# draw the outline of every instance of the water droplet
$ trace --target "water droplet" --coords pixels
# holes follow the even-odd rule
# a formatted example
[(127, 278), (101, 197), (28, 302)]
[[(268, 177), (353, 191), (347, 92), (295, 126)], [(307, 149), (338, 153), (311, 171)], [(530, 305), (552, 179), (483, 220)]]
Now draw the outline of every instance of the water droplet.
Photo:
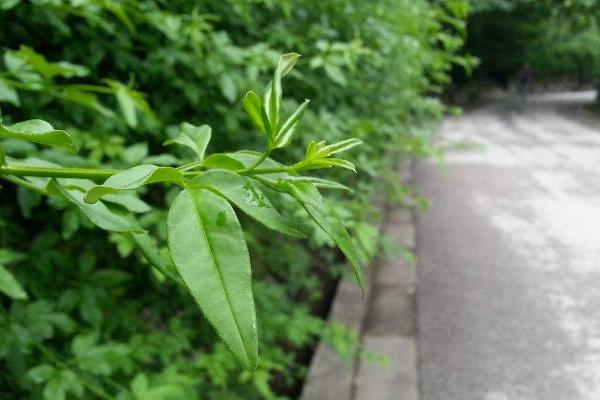
[(256, 189), (251, 183), (247, 183), (243, 186), (244, 192), (244, 196), (243, 200), (248, 204), (254, 207), (267, 207), (267, 203), (264, 194)]
[(225, 212), (222, 211), (217, 214), (216, 224), (220, 226), (224, 225), (226, 222), (227, 218)]

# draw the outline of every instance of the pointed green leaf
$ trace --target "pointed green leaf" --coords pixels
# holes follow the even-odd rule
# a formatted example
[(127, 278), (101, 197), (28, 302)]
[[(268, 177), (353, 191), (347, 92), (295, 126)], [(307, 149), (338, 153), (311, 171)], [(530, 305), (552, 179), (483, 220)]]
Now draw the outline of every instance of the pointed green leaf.
[[(103, 201), (119, 205), (130, 211), (134, 213), (142, 213), (149, 212), (152, 208), (148, 204), (137, 197), (133, 194), (123, 193), (113, 193), (115, 194), (110, 194), (103, 197)], [(90, 188), (95, 186), (91, 181), (92, 185)]]
[(155, 239), (146, 233), (131, 233), (131, 238), (149, 264), (161, 273), (177, 282), (181, 283), (181, 279), (169, 269), (159, 250)]
[(28, 257), (25, 254), (18, 252), (12, 250), (7, 248), (0, 248), (0, 264), (6, 265), (9, 264), (16, 263), (24, 260)]
[(245, 165), (241, 162), (235, 158), (227, 154), (216, 153), (210, 155), (204, 160), (203, 165), (210, 168), (216, 168), (236, 171), (245, 169)]
[(277, 135), (275, 139), (275, 144), (274, 148), (279, 148), (287, 146), (291, 141), (297, 127), (300, 123), (304, 113), (309, 103), (309, 100), (305, 100), (297, 109), (286, 121), (282, 126)]
[(353, 268), (355, 276), (364, 296), (364, 283), (358, 255), (353, 242), (343, 224), (333, 210), (324, 203), (322, 198), (315, 186), (309, 183), (297, 182), (293, 183), (282, 181), (282, 188), (289, 194), (302, 204), (303, 207), (314, 221), (319, 226), (327, 233), (345, 255), (349, 261)]
[(186, 146), (194, 151), (200, 162), (204, 159), (205, 152), (211, 137), (211, 128), (207, 125), (202, 125), (198, 127), (188, 123), (182, 123), (180, 131), (176, 138), (168, 140), (164, 143), (165, 145), (176, 144)]
[(18, 107), (20, 106), (19, 98), (17, 92), (7, 84), (4, 80), (0, 78), (0, 102), (5, 102), (10, 103)]
[(219, 336), (245, 369), (256, 370), (258, 355), (258, 344), (255, 315), (255, 309), (252, 291), (250, 261), (243, 233), (234, 211), (225, 199), (205, 189), (184, 189), (172, 203), (167, 219), (168, 245), (172, 260), (184, 282), (207, 319), (215, 329)]
[(282, 92), (281, 79), (290, 72), (300, 55), (296, 53), (288, 53), (282, 55), (279, 60), (277, 67), (274, 73), (273, 79), (268, 86), (264, 98), (264, 107), (271, 125), (272, 133), (277, 132), (279, 125), (279, 118), (281, 106)]
[(281, 56), (278, 63), (277, 69), (279, 72), (281, 77), (283, 77), (289, 73), (293, 68), (297, 61), (300, 57), (300, 54), (294, 53), (286, 53)]
[(297, 182), (305, 182), (313, 184), (316, 188), (335, 189), (343, 190), (353, 192), (351, 188), (337, 182), (316, 177), (302, 176), (288, 176), (284, 178), (279, 178), (286, 181)]
[(334, 166), (342, 168), (348, 169), (356, 173), (356, 169), (353, 163), (346, 160), (335, 158), (329, 158), (320, 158), (309, 160), (304, 160), (294, 165), (299, 170), (307, 170), (325, 168), (334, 167)]
[(56, 130), (48, 123), (42, 120), (36, 119), (25, 121), (9, 126), (0, 125), (0, 138), (11, 138), (62, 148), (71, 152), (76, 152), (76, 147), (69, 134), (61, 130)]
[(259, 222), (272, 229), (291, 236), (303, 238), (307, 236), (294, 222), (282, 216), (273, 206), (269, 200), (255, 183), (247, 178), (231, 172), (223, 170), (212, 170), (199, 175), (190, 182), (191, 185), (199, 185), (215, 192), (234, 204), (244, 212)]
[(354, 165), (354, 164), (349, 161), (343, 159), (333, 158), (325, 158), (321, 161), (323, 161), (330, 166), (336, 166), (338, 167), (347, 169), (352, 171), (356, 173), (356, 169)]
[(252, 91), (248, 91), (242, 101), (243, 106), (247, 113), (250, 119), (254, 126), (258, 128), (261, 133), (270, 137), (271, 127), (270, 129), (270, 124), (264, 109), (262, 106), (262, 102), (258, 95)]
[(120, 107), (125, 120), (130, 127), (136, 127), (138, 123), (136, 107), (134, 99), (130, 96), (127, 90), (127, 87), (123, 85), (120, 85), (115, 94), (118, 103)]
[(100, 202), (93, 204), (89, 204), (84, 201), (84, 193), (76, 188), (70, 188), (60, 183), (55, 179), (51, 179), (48, 183), (46, 189), (50, 194), (64, 198), (75, 205), (96, 225), (105, 230), (120, 232), (143, 232), (143, 229), (138, 224), (110, 210), (104, 203)]
[(5, 268), (0, 264), (0, 291), (10, 297), (16, 300), (23, 300), (28, 298), (27, 293), (26, 293), (10, 271)]
[(171, 167), (162, 167), (146, 164), (134, 167), (116, 174), (107, 179), (102, 185), (95, 186), (88, 191), (85, 197), (85, 202), (91, 204), (96, 203), (102, 196), (124, 190), (134, 190), (144, 185), (161, 182), (171, 182), (183, 186), (184, 182), (184, 178), (182, 173), (176, 169)]
[(328, 155), (334, 154), (346, 151), (363, 143), (360, 139), (353, 138), (345, 140), (323, 147), (323, 149), (326, 153)]

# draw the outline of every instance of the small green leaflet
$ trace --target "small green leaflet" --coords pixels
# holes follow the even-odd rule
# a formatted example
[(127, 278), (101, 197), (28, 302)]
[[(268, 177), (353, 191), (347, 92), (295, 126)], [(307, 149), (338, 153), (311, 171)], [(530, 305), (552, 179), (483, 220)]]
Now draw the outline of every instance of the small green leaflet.
[(104, 184), (93, 187), (87, 193), (85, 197), (85, 202), (91, 204), (96, 203), (102, 196), (124, 190), (132, 190), (137, 189), (143, 185), (161, 182), (171, 182), (183, 186), (184, 184), (184, 177), (182, 173), (176, 169), (171, 167), (163, 167), (147, 164), (143, 164), (121, 172), (114, 175), (107, 179)]
[(22, 260), (25, 256), (23, 254), (17, 253), (8, 249), (0, 249), (0, 292), (1, 292), (15, 300), (23, 300), (28, 298), (27, 293), (26, 293), (10, 271), (4, 267), (4, 265)]
[(243, 106), (247, 113), (251, 121), (259, 130), (263, 135), (271, 136), (271, 129), (270, 124), (261, 100), (257, 94), (252, 91), (248, 91), (242, 101)]
[(0, 138), (12, 138), (45, 145), (48, 145), (64, 149), (71, 152), (76, 152), (76, 147), (69, 134), (61, 130), (56, 130), (48, 123), (42, 120), (36, 119), (20, 122), (10, 126), (0, 125)]
[(7, 102), (19, 107), (20, 103), (18, 95), (16, 91), (7, 84), (4, 80), (0, 78), (0, 102)]
[(188, 123), (182, 123), (180, 126), (180, 130), (178, 135), (176, 138), (168, 140), (164, 143), (165, 145), (176, 144), (182, 145), (192, 149), (200, 162), (204, 159), (205, 152), (211, 137), (211, 128), (207, 125), (202, 125), (197, 127)]
[(273, 79), (267, 87), (264, 97), (264, 107), (272, 130), (272, 134), (275, 134), (279, 126), (279, 117), (281, 106), (282, 92), (281, 79), (290, 72), (300, 55), (296, 53), (288, 53), (282, 55), (276, 68)]
[(238, 170), (242, 170), (246, 168), (244, 164), (233, 156), (228, 154), (218, 153), (209, 155), (204, 161), (203, 164), (206, 167), (237, 171)]
[(171, 271), (160, 253), (155, 239), (146, 233), (130, 233), (131, 238), (144, 257), (148, 262), (153, 267), (161, 273), (179, 283), (181, 283), (181, 280), (177, 274)]
[(354, 191), (350, 188), (337, 182), (316, 177), (306, 176), (288, 176), (284, 178), (279, 178), (285, 181), (298, 182), (305, 182), (313, 184), (317, 188), (331, 189), (335, 189), (344, 190), (350, 192)]
[(270, 228), (280, 232), (294, 237), (305, 238), (306, 234), (292, 221), (282, 216), (273, 206), (269, 200), (252, 180), (231, 172), (223, 170), (212, 170), (204, 173), (193, 179), (190, 183), (192, 187), (196, 185), (204, 187), (215, 192), (234, 204), (244, 212), (259, 222)]
[(46, 188), (52, 196), (53, 195), (64, 198), (75, 205), (96, 225), (105, 230), (120, 232), (142, 232), (144, 231), (135, 220), (130, 220), (112, 211), (102, 202), (98, 202), (94, 204), (89, 204), (84, 201), (84, 193), (77, 188), (72, 188), (64, 186), (55, 179), (50, 179)]
[(125, 120), (130, 127), (135, 128), (138, 124), (138, 120), (137, 111), (142, 112), (150, 122), (155, 122), (156, 117), (145, 98), (143, 94), (134, 90), (130, 87), (119, 82), (109, 79), (104, 79), (104, 82), (113, 90), (122, 113)]
[(258, 343), (254, 302), (252, 290), (250, 262), (248, 252), (241, 227), (234, 211), (226, 200), (206, 189), (184, 189), (174, 200), (169, 211), (167, 221), (168, 245), (173, 262), (183, 280), (205, 316), (215, 329), (219, 336), (245, 369), (256, 370), (258, 355)]
[(300, 123), (302, 119), (304, 113), (309, 104), (309, 100), (305, 100), (298, 108), (286, 121), (282, 126), (275, 138), (274, 148), (281, 148), (286, 146), (290, 144), (293, 138), (295, 131)]
[(314, 221), (319, 226), (327, 233), (346, 256), (353, 268), (358, 283), (364, 294), (364, 282), (359, 261), (359, 257), (352, 240), (346, 229), (333, 210), (327, 207), (315, 186), (310, 183), (300, 182), (289, 182), (282, 180), (280, 182), (282, 189), (301, 203), (303, 207)]

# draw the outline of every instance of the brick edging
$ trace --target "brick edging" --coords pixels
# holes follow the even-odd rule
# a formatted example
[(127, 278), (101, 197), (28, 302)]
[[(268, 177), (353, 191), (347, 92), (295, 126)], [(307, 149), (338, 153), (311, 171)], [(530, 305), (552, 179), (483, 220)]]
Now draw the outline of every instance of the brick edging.
[[(359, 332), (362, 350), (369, 352), (386, 353), (390, 362), (387, 367), (367, 362), (358, 358), (349, 362), (341, 359), (333, 349), (322, 343), (318, 345), (310, 365), (305, 384), (300, 399), (308, 400), (418, 400), (418, 383), (414, 296), (416, 283), (416, 269), (399, 256), (380, 260), (370, 267), (365, 275), (365, 300), (361, 299), (352, 276), (345, 276), (339, 283), (328, 318), (328, 323), (339, 322)], [(394, 209), (387, 212), (382, 230), (404, 248), (415, 251), (414, 217), (412, 211), (407, 209)], [(400, 167), (399, 174), (404, 182), (411, 181), (412, 162), (403, 162)]]

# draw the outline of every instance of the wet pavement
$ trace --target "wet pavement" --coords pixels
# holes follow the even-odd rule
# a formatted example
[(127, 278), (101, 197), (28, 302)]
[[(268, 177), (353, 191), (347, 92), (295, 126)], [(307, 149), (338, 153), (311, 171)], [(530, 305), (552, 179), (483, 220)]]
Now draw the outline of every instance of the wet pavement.
[(439, 139), (446, 144), (468, 143), (470, 150), (458, 145), (447, 153), (445, 166), (440, 167), (431, 160), (419, 161), (415, 171), (416, 183), (432, 205), (417, 218), (417, 251), (420, 260), (417, 295), (417, 323), (421, 396), (425, 400), (600, 400), (600, 119), (594, 120), (585, 109), (594, 99), (594, 92), (578, 92), (534, 97), (524, 106), (517, 101), (499, 100), (469, 111), (460, 117), (447, 119), (439, 131)]

